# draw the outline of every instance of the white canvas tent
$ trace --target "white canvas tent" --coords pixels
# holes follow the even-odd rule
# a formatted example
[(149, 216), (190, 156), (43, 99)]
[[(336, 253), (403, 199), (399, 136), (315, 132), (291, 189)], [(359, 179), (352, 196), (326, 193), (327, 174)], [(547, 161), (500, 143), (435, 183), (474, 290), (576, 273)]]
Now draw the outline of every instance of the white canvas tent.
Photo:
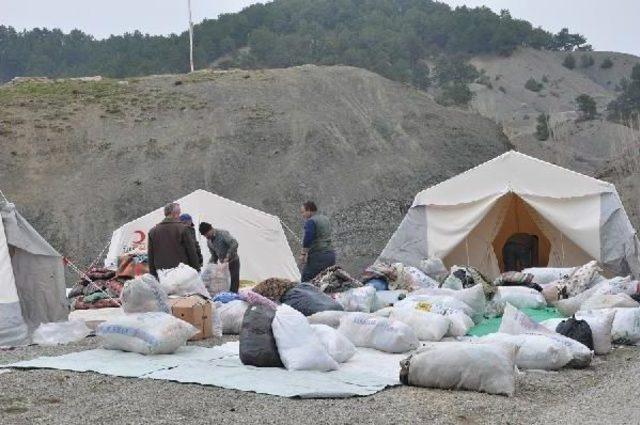
[(540, 266), (578, 266), (595, 258), (610, 274), (629, 274), (640, 275), (640, 245), (614, 185), (542, 161), (514, 151), (511, 151), (417, 194), (409, 211), (379, 257), (383, 261), (398, 261), (416, 266), (422, 259), (433, 256), (442, 258), (447, 266), (468, 264), (476, 267), (490, 278), (500, 274), (502, 263), (502, 248), (509, 237), (517, 232), (535, 235), (540, 239)]
[[(272, 277), (300, 280), (300, 274), (293, 255), (286, 238), (279, 218), (269, 214), (224, 198), (204, 190), (196, 191), (176, 201), (181, 206), (182, 212), (190, 214), (196, 227), (196, 232), (203, 255), (205, 264), (209, 261), (210, 255), (205, 239), (197, 232), (198, 224), (203, 221), (209, 222), (214, 226), (228, 231), (238, 240), (241, 265), (241, 279), (257, 282)], [(117, 258), (124, 253), (137, 248), (146, 251), (146, 237), (149, 230), (164, 218), (163, 207), (128, 223), (114, 231), (105, 264), (108, 268), (117, 265)]]
[(0, 200), (0, 346), (14, 346), (29, 343), (29, 332), (42, 323), (67, 320), (68, 315), (68, 305), (65, 292), (64, 269), (61, 255), (54, 250), (16, 210), (13, 204)]

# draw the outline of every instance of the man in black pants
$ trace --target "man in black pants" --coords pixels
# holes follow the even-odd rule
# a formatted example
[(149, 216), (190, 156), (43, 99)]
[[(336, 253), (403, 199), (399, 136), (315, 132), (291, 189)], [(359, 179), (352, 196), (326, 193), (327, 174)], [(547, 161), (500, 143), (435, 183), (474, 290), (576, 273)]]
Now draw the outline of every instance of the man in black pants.
[(240, 261), (237, 253), (238, 247), (238, 243), (236, 239), (232, 237), (228, 231), (220, 229), (214, 229), (211, 224), (202, 221), (199, 226), (199, 231), (207, 240), (207, 245), (211, 254), (210, 262), (215, 263), (228, 263), (231, 280), (230, 291), (237, 293), (239, 289), (240, 265)]

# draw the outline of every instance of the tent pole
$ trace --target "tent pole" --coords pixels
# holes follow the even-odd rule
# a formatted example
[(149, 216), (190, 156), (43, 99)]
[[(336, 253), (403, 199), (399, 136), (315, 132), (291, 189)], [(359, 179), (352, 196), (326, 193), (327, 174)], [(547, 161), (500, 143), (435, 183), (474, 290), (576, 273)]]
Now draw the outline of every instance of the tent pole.
[(564, 241), (563, 234), (564, 233), (560, 232), (561, 242), (561, 246), (562, 262), (562, 267), (566, 266), (565, 265), (565, 258)]
[(467, 259), (467, 266), (471, 266), (470, 261), (469, 251), (468, 242), (468, 237), (465, 238), (465, 243)]

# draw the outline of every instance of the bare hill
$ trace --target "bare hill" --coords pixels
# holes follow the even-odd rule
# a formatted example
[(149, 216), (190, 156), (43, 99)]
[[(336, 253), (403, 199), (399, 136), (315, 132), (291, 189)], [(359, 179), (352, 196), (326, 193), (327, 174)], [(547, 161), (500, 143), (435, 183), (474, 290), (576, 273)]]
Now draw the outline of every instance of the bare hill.
[(0, 182), (5, 195), (14, 201), (52, 243), (66, 254), (86, 264), (103, 248), (115, 227), (200, 187), (279, 216), (295, 231), (300, 231), (299, 203), (311, 197), (334, 219), (336, 241), (342, 263), (355, 272), (376, 257), (397, 225), (416, 191), (504, 152), (510, 144), (496, 124), (476, 114), (440, 107), (427, 94), (356, 68), (305, 66), (281, 70), (210, 72), (126, 80), (29, 82), (0, 87)]

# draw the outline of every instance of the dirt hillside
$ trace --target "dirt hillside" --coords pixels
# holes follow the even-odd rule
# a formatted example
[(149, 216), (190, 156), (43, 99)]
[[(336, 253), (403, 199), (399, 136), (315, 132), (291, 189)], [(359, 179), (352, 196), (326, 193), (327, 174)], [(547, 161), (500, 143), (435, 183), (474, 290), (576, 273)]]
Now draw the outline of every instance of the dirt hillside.
[[(299, 203), (312, 198), (333, 218), (340, 261), (355, 273), (376, 257), (401, 219), (417, 191), (496, 156), (511, 146), (496, 124), (476, 114), (440, 107), (427, 94), (356, 68), (304, 66), (282, 70), (213, 72), (205, 71), (189, 75), (147, 77), (142, 79), (89, 81), (28, 82), (0, 87), (0, 185), (4, 192), (60, 251), (85, 264), (100, 252), (115, 227), (200, 187), (279, 216), (295, 231), (300, 231)], [(290, 239), (295, 252), (298, 246)]]

